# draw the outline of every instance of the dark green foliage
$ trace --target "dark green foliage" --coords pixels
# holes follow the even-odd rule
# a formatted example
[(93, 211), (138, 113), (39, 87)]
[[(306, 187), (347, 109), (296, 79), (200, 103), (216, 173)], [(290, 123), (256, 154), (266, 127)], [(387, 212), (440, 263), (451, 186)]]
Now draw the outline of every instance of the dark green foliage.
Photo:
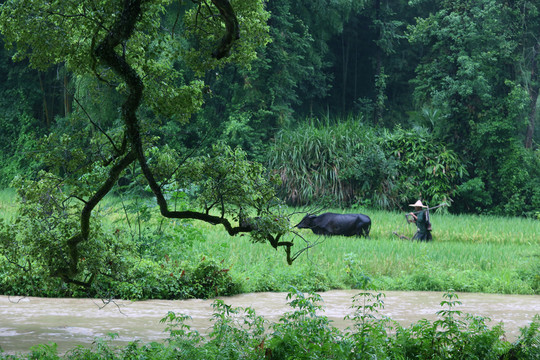
[(138, 258), (131, 254), (124, 254), (127, 258), (122, 264), (126, 269), (118, 270), (115, 274), (111, 271), (98, 276), (92, 286), (86, 288), (70, 284), (65, 284), (59, 279), (50, 277), (46, 269), (38, 264), (32, 264), (32, 268), (19, 268), (12, 264), (7, 264), (1, 271), (0, 293), (8, 295), (17, 295), (51, 297), (100, 297), (105, 299), (116, 298), (137, 300), (154, 299), (166, 299), (213, 298), (219, 296), (230, 296), (242, 292), (242, 286), (237, 280), (233, 279), (223, 261), (219, 262), (206, 257), (198, 263), (193, 263), (186, 261), (171, 260), (169, 256), (158, 262)]
[(9, 58), (9, 54), (4, 48), (4, 44), (0, 41), (0, 109), (3, 109), (0, 113), (0, 186), (7, 187), (13, 178), (18, 174), (31, 174), (39, 164), (35, 161), (31, 155), (35, 149), (37, 139), (44, 133), (46, 124), (34, 117), (34, 107), (42, 101), (37, 80), (38, 72), (27, 69), (25, 64), (14, 64)]
[(437, 140), (428, 132), (424, 129), (416, 129), (411, 132), (398, 127), (392, 132), (386, 132), (381, 140), (381, 145), (397, 162), (397, 176), (395, 180), (396, 185), (395, 194), (400, 197), (394, 200), (404, 206), (408, 199), (425, 199), (431, 206), (452, 200), (457, 186), (466, 173), (465, 169), (458, 155), (443, 143)]
[[(308, 1), (275, 0), (265, 4), (271, 15), (269, 19), (271, 42), (263, 48), (258, 49), (258, 55), (249, 68), (227, 67), (220, 72), (205, 74), (210, 89), (207, 104), (197, 116), (195, 125), (191, 128), (195, 136), (207, 145), (222, 140), (232, 147), (240, 146), (247, 151), (250, 157), (259, 161), (263, 161), (271, 139), (281, 127), (295, 122), (295, 114), (299, 106), (310, 113), (322, 111), (318, 100), (330, 95), (331, 82), (333, 78), (330, 68), (332, 62), (328, 43), (333, 35), (341, 31), (342, 23), (360, 3), (346, 1), (322, 1), (315, 3)], [(208, 127), (209, 131), (201, 133), (195, 129), (202, 125)]]
[(536, 314), (530, 326), (520, 329), (521, 334), (519, 339), (514, 343), (508, 352), (501, 357), (502, 360), (523, 359), (532, 359), (540, 357), (540, 315)]
[[(425, 194), (428, 199), (436, 202), (446, 196), (456, 200), (455, 211), (490, 213), (534, 217), (539, 208), (538, 173), (538, 117), (535, 113), (538, 91), (538, 7), (534, 1), (501, 2), (496, 0), (468, 1), (306, 1), (276, 0), (267, 3), (270, 44), (257, 43), (257, 53), (250, 66), (242, 68), (229, 64), (204, 73), (205, 87), (188, 68), (191, 56), (173, 56), (182, 48), (201, 45), (192, 36), (181, 38), (167, 35), (164, 53), (141, 68), (153, 74), (144, 79), (160, 79), (187, 94), (180, 97), (158, 85), (147, 86), (152, 93), (140, 109), (144, 130), (160, 148), (167, 142), (172, 149), (186, 153), (203, 153), (219, 140), (243, 148), (249, 159), (266, 160), (272, 138), (281, 141), (281, 128), (294, 128), (306, 118), (324, 114), (329, 118), (362, 114), (365, 123), (393, 130), (398, 123), (407, 133), (415, 125), (427, 126), (435, 143), (442, 144), (459, 155), (469, 174), (458, 189), (447, 190), (448, 184), (434, 184), (433, 194)], [(43, 164), (34, 155), (42, 136), (51, 131), (73, 128), (68, 141), (77, 143), (100, 131), (79, 126), (90, 118), (118, 141), (121, 94), (88, 76), (73, 76), (62, 63), (46, 71), (30, 70), (25, 62), (14, 63), (10, 58), (14, 51), (1, 50), (0, 57), (0, 184), (6, 186), (16, 174), (31, 178)], [(418, 169), (405, 169), (377, 147), (368, 135), (336, 179), (347, 181), (345, 185), (330, 181), (329, 198), (340, 203), (355, 203), (354, 196), (364, 204), (385, 207), (394, 206), (412, 194), (395, 178), (397, 165), (401, 175)], [(194, 5), (173, 3), (160, 11), (161, 27), (174, 36), (188, 29), (181, 16)], [(316, 179), (308, 179), (305, 185), (291, 184), (287, 196), (316, 198), (322, 191)], [(31, 58), (37, 61), (44, 42), (38, 38)], [(21, 20), (25, 32), (17, 40), (27, 42), (33, 31)], [(200, 107), (190, 124), (185, 124), (189, 114)], [(93, 162), (100, 157), (87, 155), (86, 162)], [(46, 48), (43, 56), (48, 59), (53, 49)], [(42, 34), (57, 34), (55, 26)], [(65, 45), (63, 50), (76, 51), (77, 47)], [(92, 146), (106, 145), (103, 139)], [(14, 24), (6, 22), (5, 32)], [(77, 54), (75, 63), (83, 61)], [(306, 189), (310, 181), (314, 189)]]
[(44, 71), (28, 68), (28, 61), (16, 62), (11, 58), (15, 52), (5, 49), (4, 39), (0, 39), (0, 180), (0, 187), (7, 187), (16, 175), (33, 176), (42, 164), (35, 156), (39, 139), (55, 126), (57, 116), (64, 116), (71, 111), (71, 96), (68, 87), (70, 76), (62, 65)]
[(456, 193), (458, 200), (455, 205), (455, 210), (458, 212), (472, 212), (481, 214), (481, 213), (485, 212), (486, 208), (491, 206), (492, 202), (490, 193), (486, 191), (485, 184), (481, 178), (477, 177), (466, 181), (458, 186)]
[(207, 260), (203, 258), (198, 266), (192, 272), (191, 277), (188, 276), (187, 282), (193, 290), (190, 295), (196, 298), (212, 298), (217, 296), (234, 295), (240, 293), (240, 284), (234, 283), (229, 273), (229, 268), (223, 268), (223, 265), (211, 260)]
[[(523, 120), (530, 116), (530, 103), (537, 100), (530, 91), (534, 84), (527, 83), (532, 65), (528, 61), (513, 72), (508, 69), (521, 58), (520, 44), (530, 33), (514, 21), (521, 18), (529, 26), (535, 24), (526, 20), (528, 16), (536, 11), (536, 6), (529, 2), (525, 2), (515, 8), (502, 2), (485, 0), (480, 2), (456, 1), (441, 2), (439, 10), (423, 18), (418, 18), (417, 23), (409, 28), (409, 40), (414, 44), (420, 45), (426, 50), (417, 68), (415, 95), (419, 103), (426, 104), (443, 112), (432, 125), (436, 138), (443, 140), (462, 156), (466, 163), (472, 181), (462, 188), (456, 202), (465, 203), (470, 200), (468, 211), (488, 211), (500, 214), (523, 215), (535, 209), (529, 200), (531, 195), (527, 183), (531, 181), (536, 184), (537, 174), (534, 166), (530, 166), (526, 158), (533, 154), (524, 149), (522, 136), (528, 124)], [(477, 195), (483, 187), (486, 193), (482, 198)]]
[(121, 273), (99, 277), (90, 289), (77, 288), (74, 293), (80, 297), (94, 297), (131, 299), (135, 300), (156, 299), (185, 299), (196, 298), (205, 299), (220, 296), (228, 296), (235, 295), (241, 292), (241, 284), (232, 278), (225, 264), (209, 258), (204, 257), (197, 262), (175, 260), (167, 256), (159, 261), (153, 261), (132, 257), (128, 261), (129, 269)]

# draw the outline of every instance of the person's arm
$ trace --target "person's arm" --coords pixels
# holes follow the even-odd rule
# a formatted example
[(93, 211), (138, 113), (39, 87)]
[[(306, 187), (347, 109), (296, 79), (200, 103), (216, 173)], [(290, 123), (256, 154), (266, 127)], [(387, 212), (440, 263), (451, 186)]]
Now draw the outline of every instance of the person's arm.
[(412, 212), (411, 213), (407, 214), (411, 216), (411, 218), (409, 218), (409, 222), (414, 222), (415, 224), (417, 220), (417, 216)]

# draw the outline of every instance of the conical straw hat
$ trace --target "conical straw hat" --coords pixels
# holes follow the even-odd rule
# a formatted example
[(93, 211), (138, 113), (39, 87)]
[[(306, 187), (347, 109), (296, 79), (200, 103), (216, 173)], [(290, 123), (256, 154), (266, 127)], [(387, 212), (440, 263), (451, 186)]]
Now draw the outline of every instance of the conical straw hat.
[(421, 201), (419, 199), (415, 204), (411, 204), (408, 206), (415, 207), (420, 207), (424, 208), (428, 206), (423, 205)]

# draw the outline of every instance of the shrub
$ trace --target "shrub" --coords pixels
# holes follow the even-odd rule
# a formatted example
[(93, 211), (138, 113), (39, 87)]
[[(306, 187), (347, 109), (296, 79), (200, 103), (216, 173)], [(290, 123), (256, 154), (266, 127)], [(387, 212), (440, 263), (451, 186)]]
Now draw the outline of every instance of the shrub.
[(430, 203), (435, 204), (445, 201), (449, 201), (453, 198), (461, 178), (466, 174), (466, 170), (457, 154), (453, 151), (447, 148), (445, 144), (438, 141), (425, 129), (419, 128), (412, 130), (405, 130), (398, 126), (393, 132), (385, 131), (380, 140), (385, 152), (396, 159), (398, 176), (395, 181), (397, 186), (394, 192), (400, 196), (395, 200), (404, 205), (411, 199), (423, 198)]
[(286, 313), (273, 328), (272, 336), (267, 346), (270, 359), (344, 359), (351, 350), (350, 343), (344, 340), (339, 331), (331, 325), (327, 317), (316, 313), (322, 309), (320, 295), (312, 293), (307, 297), (293, 287), (286, 298), (293, 299), (289, 304), (295, 311)]
[(205, 299), (220, 296), (234, 295), (241, 292), (241, 285), (233, 280), (229, 273), (229, 269), (222, 266), (222, 261), (220, 265), (215, 261), (204, 257), (190, 275), (186, 276), (184, 286), (188, 286), (191, 290), (190, 295), (196, 298), (200, 298)]
[(454, 195), (460, 180), (467, 173), (457, 154), (438, 141), (425, 129), (405, 130), (400, 127), (377, 134), (374, 129), (364, 126), (361, 118), (332, 123), (312, 120), (297, 127), (282, 129), (277, 135), (269, 156), (270, 168), (282, 177), (281, 196), (290, 203), (296, 205), (304, 205), (329, 199), (335, 207), (343, 207), (356, 204), (381, 208), (396, 208), (406, 202), (419, 197), (435, 203), (450, 200)]

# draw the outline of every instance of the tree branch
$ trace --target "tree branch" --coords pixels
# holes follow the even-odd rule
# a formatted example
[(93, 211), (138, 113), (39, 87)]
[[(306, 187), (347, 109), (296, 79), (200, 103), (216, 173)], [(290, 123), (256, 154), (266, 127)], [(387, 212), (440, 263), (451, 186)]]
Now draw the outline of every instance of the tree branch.
[(78, 244), (88, 239), (90, 231), (90, 222), (92, 211), (98, 204), (109, 192), (116, 183), (124, 169), (128, 167), (136, 158), (135, 153), (131, 150), (125, 157), (120, 160), (110, 169), (108, 178), (101, 187), (85, 204), (81, 212), (80, 227), (80, 233), (79, 233), (68, 240), (67, 244), (70, 258), (69, 257), (70, 262), (65, 269), (59, 269), (54, 275), (59, 276), (67, 282), (76, 282), (72, 279), (78, 272), (79, 255)]
[(226, 34), (222, 38), (220, 43), (217, 47), (211, 55), (217, 59), (229, 56), (230, 50), (234, 42), (240, 38), (239, 31), (239, 27), (238, 20), (229, 0), (212, 0), (212, 2), (218, 9), (222, 18), (225, 23), (226, 29)]
[[(140, 130), (140, 126), (136, 112), (141, 103), (144, 86), (142, 80), (133, 67), (114, 49), (118, 46), (123, 44), (131, 37), (141, 13), (141, 0), (124, 0), (124, 6), (121, 14), (106, 37), (95, 47), (94, 53), (96, 57), (104, 65), (109, 67), (126, 82), (128, 93), (127, 97), (122, 106), (122, 118), (126, 127), (126, 131), (132, 150), (127, 156), (112, 169), (106, 182), (94, 197), (86, 204), (81, 215), (81, 234), (72, 238), (69, 243), (72, 262), (69, 274), (76, 274), (77, 244), (87, 239), (89, 234), (89, 220), (92, 209), (110, 189), (117, 180), (120, 173), (136, 157), (142, 172), (155, 196), (161, 215), (167, 218), (182, 219), (194, 219), (204, 221), (208, 223), (222, 225), (232, 237), (241, 232), (250, 232), (255, 230), (248, 226), (241, 226), (234, 227), (227, 218), (193, 211), (170, 211), (161, 187), (157, 182), (145, 156)], [(212, 55), (219, 59), (227, 56), (234, 41), (239, 38), (239, 32), (238, 21), (233, 9), (228, 0), (212, 0), (213, 4), (218, 8), (226, 26), (226, 33), (217, 48)], [(274, 237), (270, 234), (266, 237), (274, 248), (285, 245), (289, 264), (294, 260), (290, 255), (291, 242), (279, 242), (281, 234)]]
[(73, 98), (82, 110), (92, 125), (107, 138), (110, 143), (117, 154), (121, 153), (120, 152), (116, 145), (110, 136), (95, 122), (94, 122), (92, 118), (86, 110), (85, 108), (74, 95)]

